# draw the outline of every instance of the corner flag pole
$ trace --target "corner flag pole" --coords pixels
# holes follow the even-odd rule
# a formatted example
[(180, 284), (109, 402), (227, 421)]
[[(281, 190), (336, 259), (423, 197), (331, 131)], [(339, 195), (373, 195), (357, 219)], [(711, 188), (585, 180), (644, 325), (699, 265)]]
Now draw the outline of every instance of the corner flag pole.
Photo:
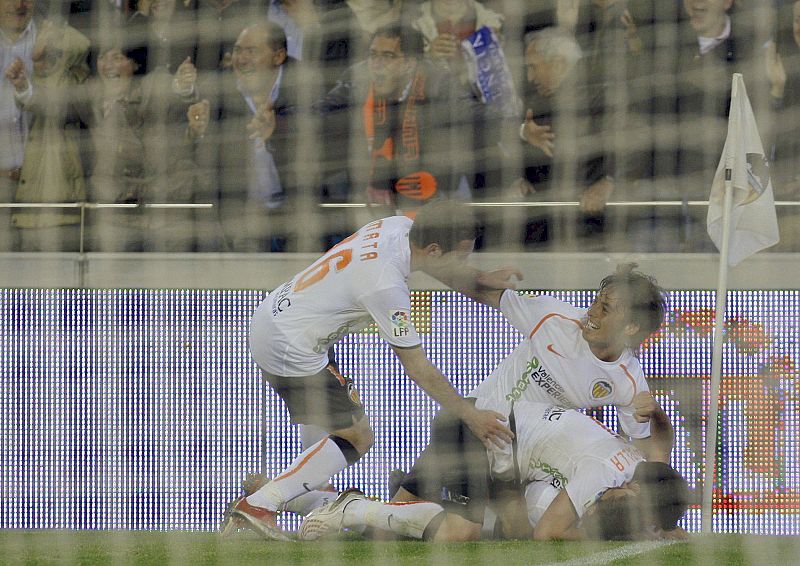
[(717, 458), (718, 418), (724, 332), (724, 324), (727, 301), (727, 287), (730, 232), (730, 218), (733, 190), (731, 162), (729, 158), (725, 171), (725, 190), (723, 206), (723, 237), (719, 260), (718, 282), (716, 294), (715, 322), (709, 407), (706, 425), (706, 444), (702, 507), (701, 529), (703, 533), (712, 533), (712, 499)]

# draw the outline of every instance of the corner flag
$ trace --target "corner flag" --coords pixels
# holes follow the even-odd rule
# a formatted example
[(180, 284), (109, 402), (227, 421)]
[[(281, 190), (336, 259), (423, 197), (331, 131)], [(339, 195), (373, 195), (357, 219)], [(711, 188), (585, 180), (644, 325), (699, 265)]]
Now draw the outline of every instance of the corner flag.
[(712, 184), (707, 217), (707, 231), (719, 251), (723, 249), (724, 204), (726, 169), (730, 169), (733, 190), (730, 217), (729, 266), (735, 266), (749, 256), (778, 242), (779, 237), (770, 172), (742, 76), (737, 72), (733, 77), (730, 110), (727, 135), (721, 158)]

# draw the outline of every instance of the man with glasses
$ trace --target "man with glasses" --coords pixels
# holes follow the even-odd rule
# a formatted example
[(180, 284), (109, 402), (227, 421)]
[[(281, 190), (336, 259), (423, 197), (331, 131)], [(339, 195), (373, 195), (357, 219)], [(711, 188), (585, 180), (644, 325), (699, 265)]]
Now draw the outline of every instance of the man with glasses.
[[(371, 204), (395, 207), (409, 211), (436, 195), (449, 195), (458, 189), (463, 175), (470, 173), (475, 138), (472, 125), (484, 107), (451, 76), (423, 60), (423, 39), (417, 31), (402, 25), (379, 27), (370, 41), (367, 61), (351, 67), (317, 106), (328, 120), (335, 120), (337, 115), (351, 113), (353, 120), (352, 135), (360, 137), (350, 146), (365, 149), (350, 157), (350, 185), (366, 192), (365, 198)], [(334, 134), (338, 140), (342, 131)]]

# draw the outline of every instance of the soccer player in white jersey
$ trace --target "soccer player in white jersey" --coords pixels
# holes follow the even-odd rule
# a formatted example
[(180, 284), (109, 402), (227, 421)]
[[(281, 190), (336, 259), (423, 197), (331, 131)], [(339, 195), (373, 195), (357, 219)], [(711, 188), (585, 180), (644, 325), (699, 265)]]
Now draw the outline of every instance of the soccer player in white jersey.
[(459, 395), (443, 374), (428, 360), (412, 322), (410, 295), (407, 279), (412, 271), (422, 271), (453, 287), (478, 293), (486, 286), (512, 287), (508, 280), (469, 267), (465, 261), (474, 248), (475, 222), (465, 204), (438, 200), (421, 207), (413, 220), (401, 215), (371, 222), (332, 248), (311, 266), (268, 295), (252, 316), (249, 339), (251, 352), (267, 381), (285, 402), (294, 424), (313, 425), (329, 434), (304, 449), (286, 469), (254, 493), (238, 499), (229, 509), (230, 525), (242, 520), (266, 538), (286, 539), (276, 525), (277, 513), (293, 500), (326, 486), (331, 477), (356, 461), (371, 448), (374, 436), (353, 382), (339, 372), (330, 348), (344, 336), (376, 322), (379, 333), (391, 346), (410, 378), (437, 402), (458, 416), (486, 446), (508, 444), (514, 435), (502, 422), (507, 417), (493, 410), (479, 409)]
[[(384, 503), (369, 500), (356, 490), (345, 491), (334, 502), (309, 513), (299, 531), (300, 538), (310, 541), (344, 529), (370, 527), (403, 536), (437, 541), (474, 540), (480, 538), (484, 507), (498, 494), (490, 494), (490, 478), (509, 481), (509, 485), (531, 482), (551, 485), (554, 490), (534, 529), (522, 529), (522, 533), (537, 540), (577, 540), (592, 535), (608, 538), (650, 538), (675, 529), (687, 506), (686, 481), (664, 462), (647, 462), (637, 448), (592, 418), (576, 410), (524, 400), (514, 403), (512, 415), (516, 437), (514, 454), (508, 457), (484, 450), (482, 462), (475, 458), (449, 458), (450, 474), (460, 474), (462, 481), (437, 500)], [(673, 431), (668, 417), (647, 392), (637, 394), (635, 417), (638, 421), (649, 421), (654, 442), (662, 446), (672, 445)], [(507, 532), (520, 534), (519, 525), (529, 522), (500, 510), (500, 519)], [(589, 520), (581, 521), (586, 516), (597, 517), (593, 529), (587, 530)]]
[(653, 453), (646, 439), (650, 436), (649, 423), (638, 423), (634, 418), (633, 400), (638, 392), (650, 391), (636, 354), (642, 342), (660, 327), (665, 317), (666, 303), (665, 293), (654, 279), (634, 269), (636, 264), (625, 264), (601, 281), (595, 300), (589, 309), (580, 309), (548, 295), (526, 296), (500, 290), (481, 290), (465, 294), (499, 310), (525, 338), (469, 396), (479, 399), (478, 407), (491, 403), (507, 416), (513, 403), (521, 399), (543, 402), (570, 408), (588, 408), (609, 405), (616, 406), (622, 431), (651, 459), (663, 460), (663, 454)]

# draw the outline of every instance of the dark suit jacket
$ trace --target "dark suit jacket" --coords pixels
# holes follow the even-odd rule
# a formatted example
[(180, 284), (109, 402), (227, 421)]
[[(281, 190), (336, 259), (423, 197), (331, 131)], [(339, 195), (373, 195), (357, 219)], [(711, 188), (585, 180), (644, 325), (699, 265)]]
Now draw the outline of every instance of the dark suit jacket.
[[(351, 186), (355, 192), (362, 191), (368, 185), (395, 190), (398, 179), (413, 172), (409, 168), (430, 172), (437, 180), (437, 194), (447, 195), (456, 190), (461, 174), (471, 175), (474, 165), (474, 153), (484, 142), (479, 135), (475, 135), (475, 124), (480, 122), (486, 110), (469, 92), (461, 88), (457, 79), (424, 61), (418, 64), (419, 71), (425, 78), (425, 100), (419, 104), (416, 123), (419, 136), (419, 160), (412, 166), (396, 160), (394, 170), (386, 166), (374, 172), (367, 145), (363, 109), (371, 85), (366, 63), (359, 63), (349, 68), (330, 92), (315, 105), (327, 124), (336, 124), (331, 128), (323, 128), (325, 141), (341, 140), (344, 133), (350, 136), (350, 144), (339, 143), (340, 147), (349, 148), (347, 159)], [(394, 117), (394, 148), (402, 147), (402, 125), (406, 104), (401, 100), (388, 113)], [(398, 205), (402, 207), (417, 204), (400, 198)]]
[(237, 80), (232, 70), (220, 74), (220, 88), (215, 98), (211, 100), (211, 123), (205, 136), (198, 146), (198, 164), (205, 169), (208, 186), (209, 197), (218, 204), (218, 218), (222, 233), (218, 248), (231, 251), (259, 251), (270, 248), (264, 241), (277, 235), (289, 238), (290, 234), (277, 234), (281, 229), (279, 216), (290, 211), (300, 191), (298, 184), (298, 169), (304, 161), (300, 153), (297, 122), (298, 108), (296, 102), (298, 90), (297, 61), (289, 60), (284, 64), (278, 97), (273, 106), (276, 116), (276, 129), (266, 145), (273, 157), (284, 194), (283, 204), (278, 208), (269, 209), (249, 195), (254, 153), (247, 126), (254, 116), (242, 93), (237, 88)]

